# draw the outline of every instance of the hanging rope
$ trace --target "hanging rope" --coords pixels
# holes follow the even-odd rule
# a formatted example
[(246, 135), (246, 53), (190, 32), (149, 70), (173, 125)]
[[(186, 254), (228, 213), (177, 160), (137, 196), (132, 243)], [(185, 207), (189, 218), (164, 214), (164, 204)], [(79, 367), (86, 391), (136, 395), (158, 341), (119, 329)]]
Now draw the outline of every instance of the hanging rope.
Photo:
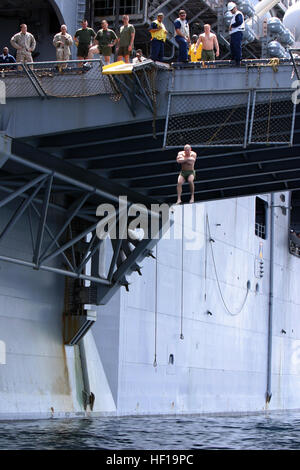
[(223, 296), (217, 271), (215, 259), (213, 248), (213, 240), (211, 236), (209, 221), (208, 215), (206, 215), (207, 226), (208, 230), (209, 240), (211, 248), (211, 251), (214, 269), (217, 283), (220, 295), (224, 306), (226, 310), (231, 316), (235, 316), (239, 314), (240, 314), (244, 307), (248, 297), (249, 291), (248, 285), (247, 287), (247, 291), (244, 299), (240, 308), (237, 312), (233, 312), (228, 308)]
[(154, 343), (154, 356), (153, 367), (157, 367), (157, 313), (158, 315), (157, 307), (158, 301), (157, 303), (158, 285), (158, 263), (157, 250), (157, 246), (156, 244), (155, 267), (155, 319), (154, 317), (155, 322), (155, 326)]
[(238, 108), (241, 105), (239, 104), (238, 104), (234, 107), (233, 107), (229, 114), (223, 123), (219, 126), (215, 132), (206, 143), (208, 145), (210, 144), (219, 133), (224, 128), (228, 121), (234, 113)]
[(181, 324), (180, 339), (184, 340), (183, 329), (183, 317), (184, 299), (184, 286), (183, 267), (183, 262), (184, 256), (183, 258), (184, 252), (184, 206), (182, 206), (182, 250), (181, 269)]
[(156, 133), (156, 129), (157, 109), (157, 91), (156, 87), (157, 75), (157, 71), (156, 69), (152, 69), (149, 73), (150, 77), (151, 89), (151, 95), (150, 97), (152, 101), (153, 111), (152, 129), (153, 131), (153, 138), (157, 139)]
[(205, 272), (204, 276), (205, 286), (204, 292), (205, 290), (204, 297), (205, 302), (207, 298), (207, 261), (208, 255), (207, 242), (208, 238), (207, 233), (207, 219), (206, 217), (205, 232)]

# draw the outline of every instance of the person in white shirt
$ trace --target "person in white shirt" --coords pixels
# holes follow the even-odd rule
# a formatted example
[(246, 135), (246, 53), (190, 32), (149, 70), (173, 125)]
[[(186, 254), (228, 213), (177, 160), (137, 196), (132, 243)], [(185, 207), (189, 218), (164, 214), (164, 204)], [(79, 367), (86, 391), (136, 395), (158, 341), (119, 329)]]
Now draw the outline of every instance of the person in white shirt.
[(186, 19), (186, 14), (185, 10), (179, 10), (179, 17), (175, 20), (174, 24), (175, 30), (175, 39), (178, 44), (179, 48), (178, 62), (188, 62), (188, 53), (190, 41), (190, 36), (189, 27), (188, 23)]
[(133, 64), (138, 64), (144, 62), (146, 60), (148, 60), (142, 55), (142, 51), (141, 49), (137, 49), (136, 52), (136, 56), (132, 61)]
[(235, 64), (233, 65), (240, 66), (242, 55), (242, 45), (241, 47), (243, 36), (243, 32), (245, 29), (244, 15), (238, 10), (236, 4), (233, 2), (229, 2), (227, 6), (227, 10), (231, 12), (233, 16), (232, 17), (231, 23), (229, 28), (230, 38), (231, 57)]

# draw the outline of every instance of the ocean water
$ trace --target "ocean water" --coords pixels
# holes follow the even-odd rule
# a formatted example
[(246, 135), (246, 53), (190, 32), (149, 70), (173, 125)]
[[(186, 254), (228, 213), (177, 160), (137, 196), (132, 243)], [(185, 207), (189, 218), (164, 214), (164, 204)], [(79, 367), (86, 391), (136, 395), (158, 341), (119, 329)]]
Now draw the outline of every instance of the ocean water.
[(0, 449), (66, 449), (82, 449), (145, 450), (222, 449), (251, 449), (255, 450), (288, 449), (295, 450), (300, 449), (300, 413), (288, 412), (284, 413), (271, 413), (253, 416), (219, 417), (140, 417), (61, 419), (26, 421), (6, 421), (0, 423)]

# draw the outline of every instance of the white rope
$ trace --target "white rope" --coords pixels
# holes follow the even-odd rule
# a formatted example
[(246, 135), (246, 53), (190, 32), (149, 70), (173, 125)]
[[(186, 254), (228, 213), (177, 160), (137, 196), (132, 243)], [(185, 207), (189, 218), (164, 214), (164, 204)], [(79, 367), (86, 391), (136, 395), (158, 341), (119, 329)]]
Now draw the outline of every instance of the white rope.
[(156, 245), (155, 266), (155, 302), (154, 323), (154, 356), (153, 367), (157, 367), (157, 329), (158, 303), (157, 294), (158, 296), (158, 254), (157, 245)]
[(181, 314), (180, 335), (180, 339), (183, 340), (184, 339), (183, 330), (183, 318), (184, 298), (184, 273), (183, 268), (184, 268), (183, 264), (184, 256), (184, 205), (182, 205), (182, 222), (181, 220), (182, 226), (182, 240), (181, 261)]
[(235, 316), (239, 314), (240, 314), (244, 307), (249, 293), (249, 288), (247, 285), (247, 291), (244, 299), (242, 304), (240, 308), (237, 312), (233, 312), (228, 308), (223, 296), (219, 279), (217, 271), (216, 265), (213, 248), (213, 240), (211, 236), (209, 221), (208, 215), (206, 215), (207, 224), (209, 237), (210, 247), (211, 245), (211, 251), (214, 268), (217, 283), (220, 295), (224, 306), (226, 310), (230, 315)]

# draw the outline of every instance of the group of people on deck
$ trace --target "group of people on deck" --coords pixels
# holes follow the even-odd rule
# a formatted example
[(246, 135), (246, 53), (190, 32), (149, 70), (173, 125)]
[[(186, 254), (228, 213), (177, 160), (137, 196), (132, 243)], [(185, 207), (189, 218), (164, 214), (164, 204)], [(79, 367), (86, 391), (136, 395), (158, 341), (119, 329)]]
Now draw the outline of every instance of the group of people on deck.
[[(123, 24), (120, 29), (120, 32), (118, 36), (113, 30), (108, 28), (108, 22), (102, 19), (101, 28), (97, 33), (89, 27), (86, 19), (82, 20), (81, 28), (76, 31), (73, 38), (69, 33), (65, 24), (61, 25), (60, 31), (53, 37), (53, 44), (56, 50), (56, 57), (57, 61), (68, 61), (71, 57), (71, 47), (75, 41), (77, 48), (77, 58), (80, 60), (92, 59), (95, 54), (101, 54), (106, 64), (110, 63), (112, 52), (112, 48), (116, 45), (116, 51), (118, 56), (118, 60), (123, 60), (128, 63), (134, 46), (135, 30), (134, 26), (129, 24), (129, 15), (123, 15), (122, 20)], [(13, 36), (10, 41), (11, 45), (16, 51), (16, 58), (10, 54), (7, 46), (3, 47), (3, 52), (0, 56), (0, 63), (8, 64), (17, 62), (20, 63), (28, 63), (33, 62), (33, 58), (32, 54), (36, 48), (36, 40), (32, 34), (28, 32), (26, 23), (20, 26), (20, 31)]]
[[(174, 22), (175, 35), (174, 37), (179, 49), (178, 62), (183, 63), (189, 62), (189, 56), (191, 62), (206, 61), (214, 61), (216, 57), (219, 57), (219, 46), (217, 38), (215, 34), (211, 32), (211, 28), (209, 24), (204, 25), (204, 32), (198, 36), (194, 35), (190, 39), (190, 31), (185, 10), (179, 10), (179, 16)], [(232, 20), (229, 28), (230, 38), (231, 57), (235, 66), (239, 66), (242, 58), (242, 49), (241, 47), (243, 35), (245, 28), (245, 23), (243, 14), (238, 10), (235, 2), (229, 2), (226, 9), (232, 13)], [(164, 45), (169, 34), (163, 22), (164, 18), (164, 13), (158, 13), (156, 20), (152, 22), (150, 29), (151, 37), (151, 49), (150, 58), (155, 61), (164, 61)]]
[[(66, 25), (61, 25), (61, 30), (53, 37), (53, 44), (56, 49), (56, 55), (57, 61), (68, 61), (71, 57), (71, 47), (74, 41), (77, 47), (77, 58), (81, 60), (92, 59), (95, 54), (101, 54), (106, 65), (111, 62), (113, 46), (116, 46), (117, 59), (129, 63), (134, 48), (135, 30), (134, 26), (129, 23), (129, 16), (125, 14), (122, 18), (122, 25), (118, 36), (113, 29), (108, 28), (108, 23), (104, 18), (101, 22), (101, 27), (97, 33), (89, 26), (86, 18), (82, 22), (82, 27), (76, 31), (73, 38), (68, 32)], [(184, 63), (188, 62), (213, 61), (219, 57), (219, 45), (216, 35), (212, 32), (209, 24), (204, 24), (204, 32), (199, 35), (194, 35), (190, 39), (190, 30), (185, 10), (180, 10), (178, 18), (174, 22), (174, 38), (178, 46), (178, 62)], [(244, 16), (237, 8), (235, 2), (229, 2), (226, 9), (232, 13), (231, 24), (229, 28), (231, 55), (234, 65), (239, 66), (241, 61), (242, 53), (241, 45), (245, 26)], [(169, 34), (163, 22), (165, 16), (161, 11), (150, 25), (151, 41), (150, 58), (154, 61), (164, 61), (164, 45)], [(16, 50), (16, 61), (22, 63), (33, 62), (32, 54), (36, 47), (36, 41), (33, 35), (27, 31), (27, 25), (22, 23), (20, 32), (15, 34), (11, 39), (10, 43)], [(8, 47), (4, 47), (3, 53), (0, 57), (0, 63), (15, 63), (15, 58), (9, 52)], [(132, 62), (141, 62), (146, 59), (139, 48)]]

